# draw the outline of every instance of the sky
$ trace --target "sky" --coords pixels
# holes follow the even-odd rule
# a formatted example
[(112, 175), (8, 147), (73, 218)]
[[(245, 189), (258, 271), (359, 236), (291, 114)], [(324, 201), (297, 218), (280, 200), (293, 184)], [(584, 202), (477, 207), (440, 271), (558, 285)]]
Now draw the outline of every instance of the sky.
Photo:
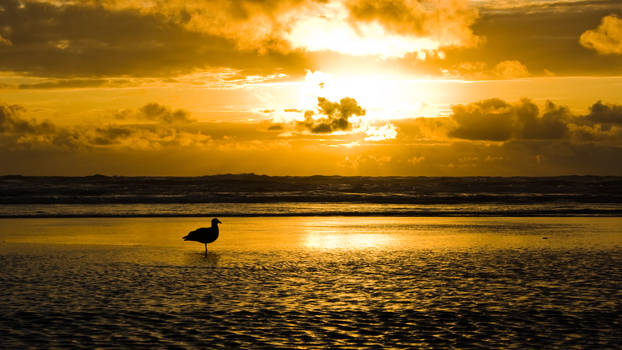
[(622, 175), (622, 3), (618, 0), (71, 0), (0, 0), (0, 175), (149, 175), (190, 176), (232, 173), (251, 173), (273, 175), (487, 176)]

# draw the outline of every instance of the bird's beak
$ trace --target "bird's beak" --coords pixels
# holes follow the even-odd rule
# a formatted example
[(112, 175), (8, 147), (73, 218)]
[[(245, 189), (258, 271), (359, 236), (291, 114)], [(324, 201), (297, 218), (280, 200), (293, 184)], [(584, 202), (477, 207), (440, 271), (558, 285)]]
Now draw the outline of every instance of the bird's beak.
[(222, 224), (223, 223), (219, 220), (218, 219), (218, 223)]

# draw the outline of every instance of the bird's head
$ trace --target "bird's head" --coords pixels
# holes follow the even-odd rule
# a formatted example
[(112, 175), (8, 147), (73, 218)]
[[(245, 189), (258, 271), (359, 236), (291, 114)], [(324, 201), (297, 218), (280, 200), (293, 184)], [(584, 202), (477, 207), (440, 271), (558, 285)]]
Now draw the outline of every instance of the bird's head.
[(215, 218), (211, 220), (212, 224), (212, 225), (221, 224), (222, 222), (220, 221), (216, 218)]

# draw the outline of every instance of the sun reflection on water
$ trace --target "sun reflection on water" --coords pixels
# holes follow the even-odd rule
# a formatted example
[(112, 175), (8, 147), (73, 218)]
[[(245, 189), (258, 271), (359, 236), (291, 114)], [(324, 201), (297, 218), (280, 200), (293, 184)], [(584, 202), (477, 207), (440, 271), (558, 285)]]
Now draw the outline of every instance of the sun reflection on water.
[(306, 248), (313, 249), (323, 249), (327, 250), (338, 249), (362, 249), (377, 248), (389, 245), (393, 240), (391, 236), (383, 234), (373, 234), (365, 233), (361, 234), (353, 233), (327, 232), (310, 232), (305, 236), (303, 244)]

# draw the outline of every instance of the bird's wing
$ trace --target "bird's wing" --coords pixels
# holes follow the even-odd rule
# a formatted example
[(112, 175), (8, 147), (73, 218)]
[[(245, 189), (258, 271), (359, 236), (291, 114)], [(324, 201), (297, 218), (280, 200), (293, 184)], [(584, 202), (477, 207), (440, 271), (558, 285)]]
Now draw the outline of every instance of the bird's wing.
[(196, 239), (197, 235), (197, 230), (195, 230), (190, 232), (185, 236), (182, 238), (185, 240), (191, 240)]

